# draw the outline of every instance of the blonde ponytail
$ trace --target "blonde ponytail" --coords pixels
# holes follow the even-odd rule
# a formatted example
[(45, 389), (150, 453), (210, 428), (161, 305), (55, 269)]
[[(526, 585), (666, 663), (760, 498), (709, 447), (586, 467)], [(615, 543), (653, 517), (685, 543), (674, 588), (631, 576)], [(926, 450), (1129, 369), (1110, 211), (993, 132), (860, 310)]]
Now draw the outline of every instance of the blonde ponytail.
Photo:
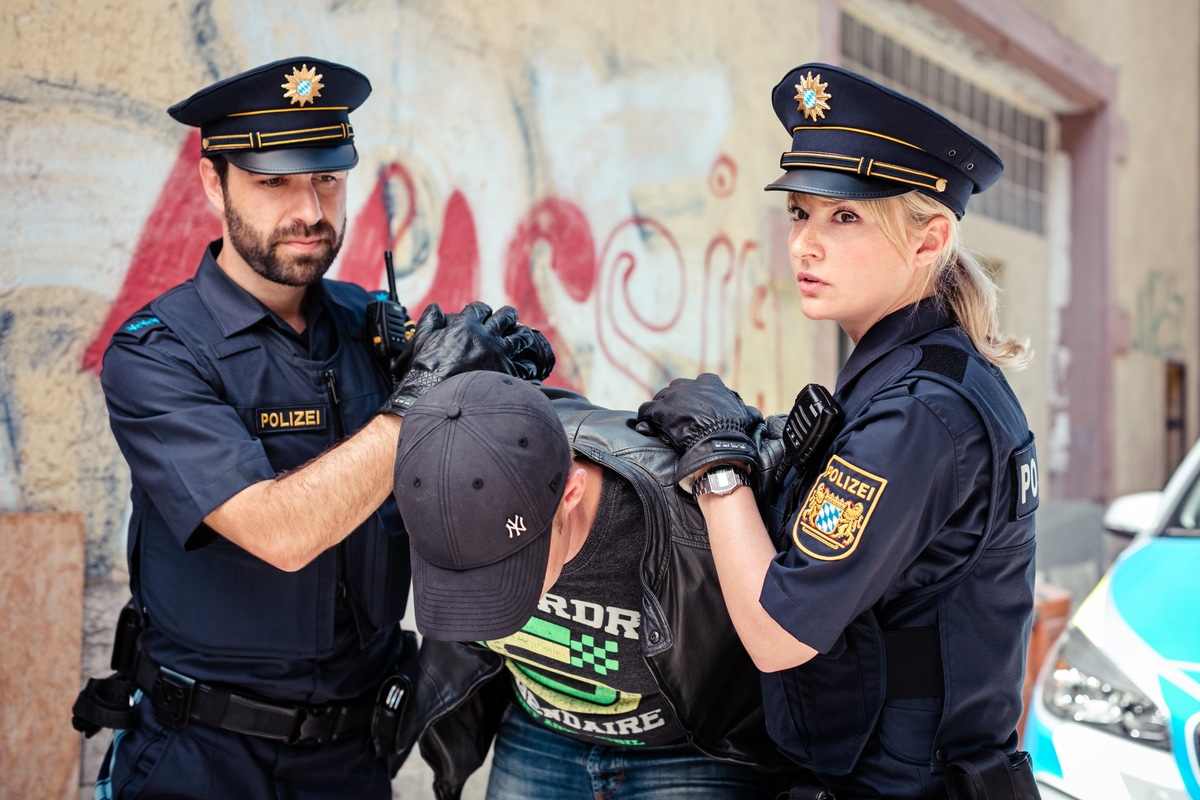
[(998, 287), (975, 255), (962, 246), (958, 220), (948, 208), (932, 198), (917, 192), (911, 192), (894, 198), (866, 201), (861, 203), (895, 246), (903, 252), (905, 241), (910, 231), (921, 228), (936, 216), (945, 217), (950, 225), (950, 235), (946, 246), (938, 260), (930, 268), (927, 285), (932, 287), (932, 294), (954, 317), (981, 355), (999, 368), (1015, 371), (1025, 368), (1033, 357), (1027, 340), (1003, 335), (999, 330), (998, 305)]

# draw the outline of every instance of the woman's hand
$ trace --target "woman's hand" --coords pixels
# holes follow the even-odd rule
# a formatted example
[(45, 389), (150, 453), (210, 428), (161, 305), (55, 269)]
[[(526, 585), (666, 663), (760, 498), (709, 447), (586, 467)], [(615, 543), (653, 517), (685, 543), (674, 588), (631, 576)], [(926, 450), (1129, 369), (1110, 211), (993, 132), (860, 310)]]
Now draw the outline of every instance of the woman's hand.
[(738, 394), (725, 386), (719, 377), (711, 373), (703, 373), (695, 379), (676, 379), (638, 409), (638, 427), (645, 432), (656, 432), (680, 453), (675, 472), (675, 480), (686, 490), (690, 490), (692, 480), (707, 467), (719, 463), (742, 464), (747, 471), (755, 465), (757, 452), (750, 432), (763, 421), (758, 409), (746, 405)]

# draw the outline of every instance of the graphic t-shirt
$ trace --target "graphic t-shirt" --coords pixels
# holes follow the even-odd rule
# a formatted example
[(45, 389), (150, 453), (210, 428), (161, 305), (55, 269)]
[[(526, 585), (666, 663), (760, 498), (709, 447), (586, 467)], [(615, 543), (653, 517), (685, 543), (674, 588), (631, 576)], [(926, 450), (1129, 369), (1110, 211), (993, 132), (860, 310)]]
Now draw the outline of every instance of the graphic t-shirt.
[(490, 649), (506, 656), (506, 665), (513, 677), (518, 702), (530, 715), (560, 733), (595, 744), (629, 746), (680, 744), (684, 739), (683, 733), (647, 666), (640, 643), (641, 595), (640, 574), (646, 527), (641, 502), (630, 485), (613, 472), (605, 469), (596, 520), (581, 551), (565, 566), (557, 582), (542, 599), (534, 616), (515, 635), (484, 643)]

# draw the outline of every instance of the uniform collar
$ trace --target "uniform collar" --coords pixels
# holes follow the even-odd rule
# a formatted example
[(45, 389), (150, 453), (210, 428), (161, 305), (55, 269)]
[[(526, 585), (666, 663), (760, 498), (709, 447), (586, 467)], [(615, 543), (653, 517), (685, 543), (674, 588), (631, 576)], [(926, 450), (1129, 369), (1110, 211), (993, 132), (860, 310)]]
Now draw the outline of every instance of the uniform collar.
[[(216, 258), (222, 250), (223, 240), (219, 239), (209, 243), (195, 276), (195, 287), (201, 299), (209, 309), (225, 337), (229, 338), (251, 327), (265, 319), (271, 320), (284, 331), (295, 335), (295, 331), (250, 293), (233, 281), (217, 264)], [(322, 310), (324, 293), (322, 285), (318, 283), (309, 287), (306, 305), (306, 314), (310, 327)]]
[(896, 311), (881, 319), (870, 328), (857, 345), (839, 374), (836, 391), (840, 393), (871, 365), (897, 348), (915, 341), (932, 332), (955, 324), (954, 319), (937, 299), (930, 297)]

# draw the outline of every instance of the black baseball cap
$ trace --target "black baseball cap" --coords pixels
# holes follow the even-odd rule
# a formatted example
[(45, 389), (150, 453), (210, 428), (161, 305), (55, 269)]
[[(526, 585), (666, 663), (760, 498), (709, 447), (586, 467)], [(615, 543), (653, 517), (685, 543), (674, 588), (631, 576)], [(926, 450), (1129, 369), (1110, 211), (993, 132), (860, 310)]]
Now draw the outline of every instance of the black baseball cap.
[(857, 73), (824, 63), (806, 63), (791, 70), (772, 90), (772, 103), (778, 118), (793, 139), (792, 148), (779, 159), (785, 174), (764, 188), (768, 190), (791, 191), (847, 199), (882, 199), (917, 190), (939, 201), (961, 218), (971, 195), (985, 190), (998, 180), (1004, 168), (1001, 159), (985, 144), (933, 110)]
[(341, 171), (351, 169), (359, 162), (348, 115), (368, 97), (372, 88), (367, 78), (352, 68), (312, 57), (296, 57), (273, 62), (222, 80), (200, 90), (167, 110), (176, 121), (201, 128), (201, 156), (221, 155), (240, 168), (254, 173), (281, 174)]
[(517, 632), (530, 619), (541, 597), (549, 556), (552, 524), (564, 492), (570, 468), (571, 450), (564, 428), (549, 399), (532, 384), (499, 372), (470, 372), (449, 378), (430, 389), (404, 414), (394, 471), (394, 493), (409, 536), (416, 624), (423, 636), (445, 641), (478, 641), (501, 638)]

